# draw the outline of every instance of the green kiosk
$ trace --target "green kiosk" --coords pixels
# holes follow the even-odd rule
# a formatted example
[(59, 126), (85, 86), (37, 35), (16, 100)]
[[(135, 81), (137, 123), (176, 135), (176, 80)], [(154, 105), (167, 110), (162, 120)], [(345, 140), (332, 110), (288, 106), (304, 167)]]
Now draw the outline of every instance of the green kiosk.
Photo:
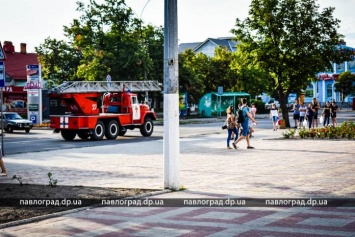
[(221, 94), (219, 94), (216, 92), (212, 92), (206, 94), (201, 97), (199, 104), (199, 116), (202, 117), (214, 117), (224, 115), (227, 108), (231, 105), (233, 105), (236, 112), (237, 105), (241, 102), (240, 99), (245, 98), (247, 98), (250, 102), (250, 94), (243, 92), (225, 92)]

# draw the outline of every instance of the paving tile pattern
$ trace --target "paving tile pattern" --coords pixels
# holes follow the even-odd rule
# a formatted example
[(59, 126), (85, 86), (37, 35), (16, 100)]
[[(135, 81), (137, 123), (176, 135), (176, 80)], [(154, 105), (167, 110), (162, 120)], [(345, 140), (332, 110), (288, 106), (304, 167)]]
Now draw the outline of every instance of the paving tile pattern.
[[(208, 140), (203, 137), (190, 137), (181, 139), (180, 167), (181, 184), (188, 190), (181, 192), (174, 192), (156, 196), (163, 198), (221, 198), (238, 197), (271, 198), (348, 197), (355, 198), (355, 141), (303, 140), (279, 140), (280, 133), (264, 129), (258, 129), (252, 141), (255, 150), (248, 150), (244, 141), (239, 144), (239, 150), (225, 150), (225, 132), (220, 132), (208, 134)], [(306, 207), (281, 208), (277, 207), (207, 207), (101, 207), (94, 208), (36, 222), (8, 227), (0, 229), (0, 236), (10, 237), (17, 236), (98, 236), (102, 237), (115, 236), (273, 236), (307, 237), (314, 236), (340, 236), (355, 237), (355, 208), (327, 207), (318, 208)], [(93, 147), (6, 156), (5, 162), (10, 176), (0, 179), (0, 183), (15, 182), (11, 180), (12, 174), (21, 175), (26, 183), (48, 184), (47, 174), (50, 170), (59, 181), (58, 185), (79, 185), (109, 187), (148, 188), (163, 189), (163, 141), (146, 141), (138, 144), (145, 149), (137, 149), (137, 144), (131, 143), (121, 146), (105, 146), (103, 151)]]

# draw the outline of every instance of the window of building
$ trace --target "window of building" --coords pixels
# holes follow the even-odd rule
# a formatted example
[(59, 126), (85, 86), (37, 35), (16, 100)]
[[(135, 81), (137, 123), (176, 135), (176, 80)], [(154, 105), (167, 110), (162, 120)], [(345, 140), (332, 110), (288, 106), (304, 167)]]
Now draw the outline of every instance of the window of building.
[(327, 84), (326, 89), (326, 97), (331, 98), (332, 98), (332, 84)]

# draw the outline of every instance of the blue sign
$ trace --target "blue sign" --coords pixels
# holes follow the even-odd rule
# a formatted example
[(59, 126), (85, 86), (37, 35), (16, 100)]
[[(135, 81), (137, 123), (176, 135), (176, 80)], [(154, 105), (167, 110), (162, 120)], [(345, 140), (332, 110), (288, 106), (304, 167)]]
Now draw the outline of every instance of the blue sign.
[(33, 114), (34, 115), (30, 115), (30, 122), (31, 120), (33, 124), (37, 124), (37, 115)]
[(27, 69), (39, 69), (39, 65), (37, 64), (35, 65), (27, 65)]
[(0, 88), (4, 88), (5, 86), (5, 65), (3, 61), (0, 61)]

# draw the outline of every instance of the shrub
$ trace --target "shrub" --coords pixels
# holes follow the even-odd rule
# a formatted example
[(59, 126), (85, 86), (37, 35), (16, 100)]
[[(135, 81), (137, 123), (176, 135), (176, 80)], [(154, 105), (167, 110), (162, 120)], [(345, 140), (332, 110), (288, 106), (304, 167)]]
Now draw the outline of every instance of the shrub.
[[(341, 138), (354, 139), (355, 137), (355, 124), (352, 120), (348, 122), (344, 122), (339, 126), (337, 127), (329, 126), (321, 128), (311, 129), (309, 130), (303, 127), (298, 131), (298, 135), (301, 139), (309, 137), (314, 138), (314, 137), (322, 139), (328, 138), (329, 139)], [(283, 133), (284, 137), (286, 136)]]

